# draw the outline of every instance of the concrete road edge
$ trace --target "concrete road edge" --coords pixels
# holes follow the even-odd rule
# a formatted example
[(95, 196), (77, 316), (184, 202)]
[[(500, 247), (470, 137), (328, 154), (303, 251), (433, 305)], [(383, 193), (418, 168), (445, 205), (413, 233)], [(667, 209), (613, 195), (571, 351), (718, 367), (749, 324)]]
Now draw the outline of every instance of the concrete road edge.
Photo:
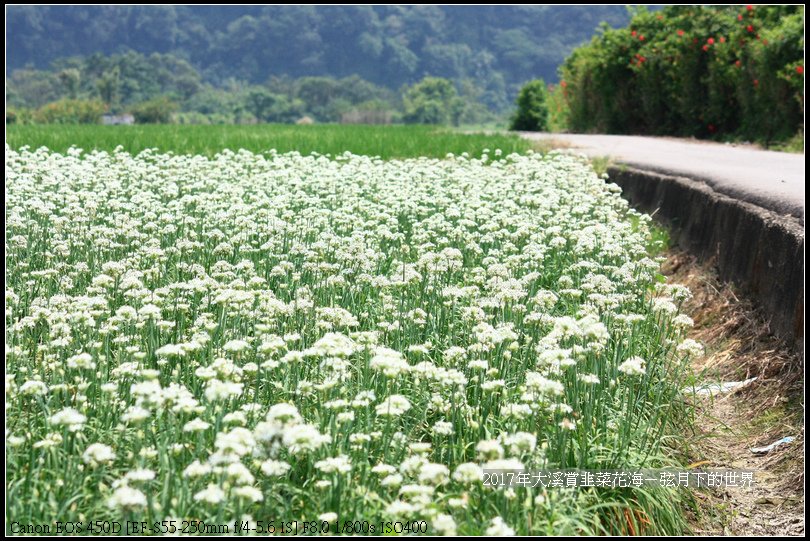
[(701, 260), (715, 265), (722, 280), (734, 283), (761, 307), (769, 322), (772, 332), (799, 351), (803, 351), (804, 333), (804, 227), (796, 217), (777, 213), (717, 192), (703, 182), (622, 165), (613, 165), (608, 168), (609, 181), (622, 187), (622, 194), (635, 208), (653, 214), (655, 218), (672, 230), (678, 245)]

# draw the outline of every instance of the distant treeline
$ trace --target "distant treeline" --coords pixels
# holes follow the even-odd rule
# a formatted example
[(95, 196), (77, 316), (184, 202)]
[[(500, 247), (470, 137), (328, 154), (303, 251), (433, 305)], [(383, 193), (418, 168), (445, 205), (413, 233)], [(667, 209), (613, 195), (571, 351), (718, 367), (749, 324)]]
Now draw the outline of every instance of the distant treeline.
[(482, 100), (483, 90), (471, 80), (452, 81), (442, 78), (429, 77), (396, 90), (375, 84), (355, 75), (338, 79), (326, 76), (290, 77), (272, 77), (261, 85), (233, 79), (225, 80), (220, 87), (207, 82), (191, 64), (170, 54), (128, 52), (121, 55), (104, 56), (99, 54), (62, 61), (49, 70), (21, 69), (13, 71), (7, 81), (7, 123), (99, 123), (103, 114), (130, 116), (137, 123), (243, 124), (256, 123), (332, 122), (379, 124), (383, 123), (466, 124), (487, 123), (499, 117)]
[(490, 110), (503, 111), (510, 107), (520, 85), (534, 76), (554, 82), (559, 65), (574, 47), (588, 41), (602, 20), (613, 26), (624, 26), (630, 18), (625, 6), (178, 6), (8, 6), (7, 10), (7, 75), (20, 68), (63, 69), (67, 57), (111, 56), (129, 52), (170, 54), (196, 69), (202, 81), (226, 89), (232, 79), (249, 84), (263, 84), (272, 77), (328, 76), (337, 80), (354, 75), (395, 92), (428, 76), (441, 77), (455, 81), (474, 80), (481, 91), (481, 100)]

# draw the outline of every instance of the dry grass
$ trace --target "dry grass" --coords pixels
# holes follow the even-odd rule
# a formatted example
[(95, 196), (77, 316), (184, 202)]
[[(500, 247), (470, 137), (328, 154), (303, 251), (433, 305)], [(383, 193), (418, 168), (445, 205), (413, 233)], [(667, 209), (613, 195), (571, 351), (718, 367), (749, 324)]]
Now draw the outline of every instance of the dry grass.
[(757, 377), (759, 386), (776, 380), (783, 390), (801, 390), (803, 379), (803, 366), (798, 354), (792, 351), (787, 344), (772, 335), (765, 319), (750, 301), (738, 295), (733, 286), (719, 282), (710, 264), (698, 265), (693, 256), (680, 252), (672, 252), (662, 270), (672, 281), (689, 286), (694, 296), (686, 308), (696, 323), (691, 337), (707, 345), (707, 354), (695, 368), (719, 377), (744, 379)]
[[(803, 360), (797, 352), (771, 334), (765, 319), (752, 303), (739, 294), (732, 285), (720, 283), (710, 263), (699, 265), (693, 256), (672, 250), (663, 268), (670, 281), (687, 285), (694, 295), (686, 309), (695, 322), (691, 337), (706, 345), (706, 355), (693, 366), (702, 381), (736, 381), (756, 377), (756, 381), (746, 387), (698, 403), (697, 429), (700, 441), (695, 448), (695, 460), (708, 459), (713, 465), (756, 469), (759, 486), (752, 492), (738, 491), (706, 495), (704, 514), (712, 517), (708, 522), (697, 525), (697, 531), (714, 534), (775, 535), (793, 534), (805, 531), (801, 511), (804, 501), (804, 427)], [(796, 437), (795, 441), (762, 457), (755, 457), (749, 447), (766, 445), (787, 435)]]

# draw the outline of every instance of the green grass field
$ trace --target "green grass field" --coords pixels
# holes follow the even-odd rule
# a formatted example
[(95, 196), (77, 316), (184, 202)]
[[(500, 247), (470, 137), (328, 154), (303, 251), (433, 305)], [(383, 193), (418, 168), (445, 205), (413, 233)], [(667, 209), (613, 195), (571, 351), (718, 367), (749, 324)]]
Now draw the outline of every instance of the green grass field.
[(162, 152), (213, 155), (224, 149), (238, 150), (242, 149), (259, 152), (275, 149), (280, 152), (297, 151), (303, 153), (339, 154), (348, 151), (357, 154), (379, 156), (386, 159), (424, 156), (442, 158), (448, 153), (460, 154), (466, 152), (473, 156), (480, 156), (485, 149), (501, 149), (504, 154), (527, 151), (532, 144), (515, 135), (495, 134), (491, 135), (462, 133), (446, 129), (424, 126), (313, 125), (309, 126), (274, 125), (218, 125), (212, 126), (190, 125), (147, 125), (125, 126), (69, 125), (11, 125), (7, 127), (6, 142), (13, 150), (28, 145), (33, 149), (43, 146), (60, 153), (73, 146), (88, 150), (112, 150), (121, 144), (129, 152), (135, 154), (147, 148), (157, 148)]

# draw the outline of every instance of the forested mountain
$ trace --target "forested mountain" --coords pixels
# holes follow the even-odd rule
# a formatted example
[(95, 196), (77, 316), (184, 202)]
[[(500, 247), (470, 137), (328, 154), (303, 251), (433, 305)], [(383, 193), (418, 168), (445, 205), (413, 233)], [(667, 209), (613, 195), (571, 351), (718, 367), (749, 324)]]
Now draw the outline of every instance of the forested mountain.
[(275, 75), (296, 78), (313, 75), (340, 78), (356, 75), (369, 82), (394, 90), (430, 75), (459, 81), (472, 80), (480, 91), (480, 101), (495, 111), (509, 107), (520, 83), (538, 77), (555, 82), (557, 67), (574, 47), (588, 41), (603, 20), (612, 26), (624, 26), (630, 19), (626, 8), (619, 6), (157, 6), (11, 6), (7, 8), (7, 77), (18, 68), (65, 69), (54, 62), (65, 57), (121, 54), (132, 51), (148, 55), (153, 53), (168, 54), (179, 59), (175, 67), (186, 69), (186, 62), (197, 71), (204, 82), (223, 89), (232, 80), (262, 85)]

